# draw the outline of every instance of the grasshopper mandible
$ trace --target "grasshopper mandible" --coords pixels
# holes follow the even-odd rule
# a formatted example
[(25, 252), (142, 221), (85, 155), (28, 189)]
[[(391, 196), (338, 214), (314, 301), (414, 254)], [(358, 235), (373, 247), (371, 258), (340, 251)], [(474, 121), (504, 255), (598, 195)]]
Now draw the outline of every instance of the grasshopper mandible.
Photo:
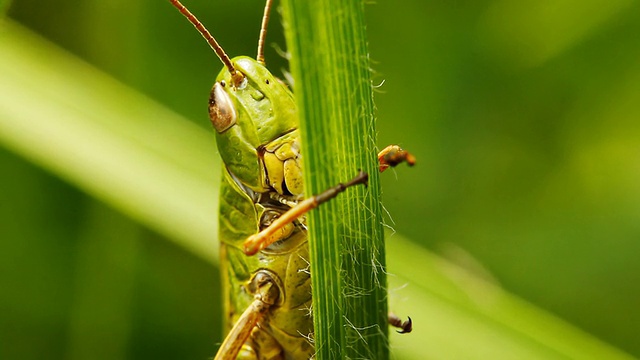
[[(225, 329), (228, 334), (214, 359), (311, 359), (316, 351), (306, 335), (313, 333), (313, 320), (309, 310), (311, 306), (311, 280), (308, 270), (308, 244), (304, 214), (352, 186), (366, 183), (368, 176), (362, 171), (347, 183), (338, 185), (303, 201), (303, 184), (297, 109), (293, 95), (289, 88), (266, 69), (263, 51), (272, 0), (266, 1), (259, 39), (257, 59), (242, 56), (231, 59), (199, 20), (177, 0), (169, 1), (192, 23), (210, 45), (224, 65), (211, 91), (209, 102), (209, 116), (216, 133), (217, 144), (224, 164), (220, 196), (220, 216), (219, 231), (221, 262), (225, 299)], [(392, 144), (379, 154), (380, 171), (405, 161), (412, 165), (416, 160), (407, 152)], [(406, 332), (411, 331), (411, 322), (389, 315), (390, 323)]]

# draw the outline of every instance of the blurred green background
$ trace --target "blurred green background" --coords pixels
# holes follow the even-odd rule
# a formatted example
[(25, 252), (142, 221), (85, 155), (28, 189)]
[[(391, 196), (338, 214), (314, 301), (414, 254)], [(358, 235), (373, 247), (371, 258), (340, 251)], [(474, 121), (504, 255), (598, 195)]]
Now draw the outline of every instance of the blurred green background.
[[(395, 142), (415, 153), (420, 163), (413, 169), (402, 168), (383, 177), (384, 202), (393, 220), (386, 220), (399, 233), (633, 355), (640, 354), (640, 194), (640, 4), (630, 0), (592, 1), (415, 1), (381, 1), (367, 6), (369, 41), (377, 95), (379, 146)], [(214, 355), (220, 327), (219, 281), (216, 266), (85, 193), (0, 143), (0, 357), (4, 359), (79, 359), (208, 358)], [(210, 87), (221, 66), (204, 41), (167, 1), (13, 0), (8, 16), (210, 131), (206, 108)], [(254, 55), (263, 3), (256, 0), (184, 1), (187, 6), (203, 21), (230, 55)], [(277, 14), (269, 31), (267, 64), (279, 75), (287, 66), (279, 49), (286, 49)], [(389, 261), (421, 262), (407, 254)], [(212, 151), (212, 168), (218, 166)]]

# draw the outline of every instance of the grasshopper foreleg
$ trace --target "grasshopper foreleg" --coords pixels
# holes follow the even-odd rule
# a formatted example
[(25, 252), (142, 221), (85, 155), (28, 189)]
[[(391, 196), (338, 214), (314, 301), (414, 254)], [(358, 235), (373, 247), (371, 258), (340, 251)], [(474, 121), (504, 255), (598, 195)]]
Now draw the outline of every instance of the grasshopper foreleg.
[[(244, 242), (243, 247), (245, 254), (250, 256), (265, 248), (279, 239), (275, 234), (278, 230), (291, 223), (303, 215), (321, 204), (333, 198), (351, 186), (359, 184), (367, 184), (368, 178), (368, 174), (362, 171), (348, 183), (338, 185), (310, 198), (301, 201), (277, 219), (269, 226), (258, 233), (251, 236)], [(394, 167), (403, 162), (407, 162), (411, 166), (415, 165), (416, 159), (412, 154), (396, 145), (389, 145), (378, 154), (379, 166), (380, 173), (390, 167)]]
[(368, 174), (362, 171), (359, 174), (348, 182), (343, 184), (341, 183), (319, 194), (301, 201), (297, 205), (290, 209), (275, 220), (269, 226), (258, 233), (251, 236), (243, 243), (243, 250), (246, 255), (253, 255), (275, 242), (279, 238), (272, 236), (280, 229), (286, 226), (311, 210), (323, 203), (335, 197), (340, 193), (352, 186), (360, 184), (367, 184), (368, 178)]

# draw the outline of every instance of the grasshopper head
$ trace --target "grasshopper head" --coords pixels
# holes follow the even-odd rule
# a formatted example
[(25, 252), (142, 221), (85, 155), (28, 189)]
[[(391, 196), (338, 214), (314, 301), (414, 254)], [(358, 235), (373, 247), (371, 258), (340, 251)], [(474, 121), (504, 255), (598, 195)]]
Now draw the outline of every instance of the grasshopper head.
[(246, 186), (257, 192), (263, 192), (268, 190), (265, 171), (260, 158), (260, 149), (279, 137), (298, 129), (298, 119), (296, 105), (291, 91), (259, 62), (248, 57), (242, 56), (231, 60), (236, 73), (232, 74), (226, 67), (221, 71), (212, 89), (209, 104), (210, 119), (217, 134), (218, 149), (225, 164), (230, 172)]
[(227, 168), (242, 185), (254, 191), (262, 193), (270, 190), (265, 167), (261, 162), (260, 152), (270, 142), (297, 129), (298, 125), (297, 111), (291, 91), (264, 67), (264, 42), (272, 1), (267, 1), (260, 32), (257, 60), (242, 56), (231, 59), (200, 21), (178, 0), (169, 1), (189, 20), (208, 43), (225, 66), (218, 76), (212, 89), (209, 104), (210, 119), (216, 131), (219, 151)]

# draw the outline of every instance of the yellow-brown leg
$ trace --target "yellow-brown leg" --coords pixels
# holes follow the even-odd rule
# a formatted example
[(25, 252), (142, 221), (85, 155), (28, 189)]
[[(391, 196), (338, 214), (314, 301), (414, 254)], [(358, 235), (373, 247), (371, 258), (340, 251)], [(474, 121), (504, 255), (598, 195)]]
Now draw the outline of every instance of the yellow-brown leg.
[(258, 271), (253, 278), (250, 287), (255, 289), (254, 297), (255, 299), (242, 314), (233, 327), (223, 342), (214, 360), (236, 360), (241, 351), (248, 359), (251, 359), (251, 348), (247, 349), (245, 345), (257, 323), (260, 321), (272, 305), (275, 305), (280, 295), (278, 288), (270, 274), (265, 271)]
[(325, 202), (335, 197), (340, 193), (344, 191), (349, 187), (360, 184), (366, 184), (368, 180), (368, 174), (361, 171), (358, 175), (345, 184), (339, 184), (319, 194), (306, 199), (300, 202), (295, 206), (283, 214), (278, 218), (269, 226), (258, 233), (251, 236), (243, 243), (243, 250), (246, 255), (250, 256), (267, 247), (280, 238), (275, 235), (281, 229), (316, 207)]

